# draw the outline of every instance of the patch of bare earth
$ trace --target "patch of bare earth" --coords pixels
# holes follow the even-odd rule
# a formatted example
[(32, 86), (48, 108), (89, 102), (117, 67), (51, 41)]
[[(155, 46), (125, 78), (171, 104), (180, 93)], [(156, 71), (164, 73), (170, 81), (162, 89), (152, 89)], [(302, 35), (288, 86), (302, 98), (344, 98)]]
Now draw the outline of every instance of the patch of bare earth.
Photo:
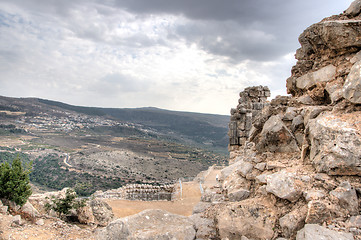
[(95, 235), (94, 230), (89, 226), (79, 226), (72, 224), (66, 223), (57, 219), (44, 219), (44, 225), (38, 225), (34, 223), (27, 221), (23, 221), (22, 225), (13, 225), (12, 222), (13, 215), (0, 215), (0, 240), (41, 240), (73, 240), (77, 239), (79, 240), (84, 239), (95, 240)]
[(188, 183), (183, 183), (182, 188), (183, 189), (181, 198), (177, 200), (173, 201), (136, 201), (122, 200), (110, 199), (106, 201), (112, 208), (116, 218), (120, 218), (132, 215), (140, 212), (147, 209), (160, 209), (165, 210), (172, 213), (187, 216), (191, 216), (193, 208), (200, 200), (201, 195), (200, 190), (199, 184), (195, 182), (186, 182)]

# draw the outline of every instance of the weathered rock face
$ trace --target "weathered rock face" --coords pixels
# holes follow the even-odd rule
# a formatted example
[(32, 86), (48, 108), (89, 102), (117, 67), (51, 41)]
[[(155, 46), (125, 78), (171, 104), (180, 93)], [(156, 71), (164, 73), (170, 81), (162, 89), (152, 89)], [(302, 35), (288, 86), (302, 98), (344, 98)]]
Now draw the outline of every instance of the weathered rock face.
[(95, 200), (91, 200), (89, 204), (95, 220), (97, 224), (98, 224), (101, 226), (105, 226), (113, 219), (114, 215), (112, 211), (112, 208), (105, 202), (99, 199), (93, 199)]
[[(318, 172), (324, 172), (330, 175), (361, 175), (361, 138), (355, 125), (343, 116), (338, 116), (331, 113), (325, 113), (314, 119), (309, 121), (308, 128), (310, 144), (310, 159)], [(361, 117), (357, 116), (359, 113), (349, 114), (347, 116), (354, 117), (357, 119), (361, 119)]]
[(347, 78), (343, 87), (343, 97), (353, 103), (360, 104), (361, 104), (361, 61), (357, 61), (353, 66)]
[(335, 231), (333, 231), (315, 224), (306, 224), (304, 228), (297, 233), (297, 235), (296, 240), (312, 240), (316, 239), (333, 240), (352, 240), (354, 239), (351, 233), (342, 233)]
[(357, 195), (355, 189), (351, 186), (349, 182), (345, 182), (341, 183), (336, 189), (330, 192), (330, 195), (335, 197), (338, 201), (338, 204), (344, 209), (351, 215), (356, 215), (359, 213), (358, 200)]
[(191, 216), (190, 215), (190, 220), (192, 220), (193, 221), (196, 232), (196, 239), (205, 239), (203, 240), (210, 239), (215, 239), (217, 236), (216, 228), (215, 227), (215, 223), (213, 219), (203, 217), (201, 214), (195, 214)]
[(286, 199), (292, 202), (294, 202), (298, 200), (302, 193), (302, 185), (303, 185), (302, 181), (296, 178), (296, 174), (291, 172), (287, 172), (284, 170), (282, 170), (266, 177), (267, 180), (266, 191), (272, 193), (278, 197), (282, 199)]
[(352, 2), (349, 8), (345, 11), (347, 15), (356, 16), (359, 14), (360, 14), (361, 6), (361, 1), (359, 0), (355, 0), (357, 1)]
[(0, 201), (0, 214), (7, 214), (8, 212), (8, 206), (4, 206), (1, 200)]
[(133, 239), (135, 240), (139, 239), (146, 240), (169, 240), (173, 239), (194, 240), (196, 232), (192, 221), (186, 217), (172, 214), (163, 210), (146, 210), (138, 214), (124, 218), (118, 219), (110, 223), (103, 231), (98, 234), (98, 239), (101, 240)]
[(279, 223), (285, 237), (291, 237), (294, 233), (302, 228), (304, 224), (306, 217), (307, 211), (307, 207), (304, 206), (299, 209), (297, 208), (292, 211), (279, 219)]
[(280, 152), (294, 152), (299, 150), (296, 139), (291, 131), (288, 129), (279, 116), (275, 115), (267, 120), (264, 125), (261, 133), (260, 134), (260, 139), (257, 145), (257, 150), (261, 152), (263, 151)]
[(318, 70), (314, 72), (308, 73), (296, 79), (296, 87), (302, 89), (306, 89), (306, 90), (314, 86), (318, 83), (326, 82), (330, 81), (334, 79), (336, 75), (336, 67), (331, 64)]
[[(266, 102), (265, 87), (248, 88), (240, 94), (241, 98), (236, 109), (232, 109), (230, 128), (230, 165), (221, 171), (221, 193), (225, 197), (218, 203), (212, 203), (205, 212), (214, 222), (220, 239), (276, 239), (282, 237), (291, 239), (311, 239), (351, 239), (349, 234), (338, 233), (319, 226), (345, 226), (343, 230), (351, 232), (360, 238), (361, 226), (355, 227), (360, 216), (361, 172), (361, 15), (361, 0), (356, 0), (345, 13), (327, 18), (307, 28), (299, 38), (302, 47), (296, 52), (297, 64), (292, 69), (292, 75), (287, 81), (287, 91), (293, 95), (285, 97), (278, 96), (269, 103)], [(250, 89), (255, 90), (258, 94), (249, 95)], [(353, 226), (347, 228), (345, 222)]]
[(28, 200), (21, 208), (20, 211), (25, 213), (32, 217), (35, 217), (40, 214), (39, 213), (33, 206)]
[[(295, 96), (309, 95), (312, 99), (317, 100), (319, 104), (328, 99), (335, 103), (343, 98), (345, 98), (356, 104), (357, 95), (360, 91), (356, 78), (357, 78), (357, 64), (355, 64), (359, 60), (355, 54), (361, 50), (361, 19), (359, 16), (359, 1), (355, 1), (345, 13), (337, 16), (333, 16), (313, 25), (308, 28), (300, 35), (299, 40), (301, 48), (297, 50), (296, 57), (299, 60), (292, 70), (292, 75), (287, 81), (287, 88), (288, 92)], [(344, 84), (347, 77), (351, 78), (352, 75), (354, 76), (352, 85), (348, 84), (344, 89), (343, 96), (340, 87)], [(354, 63), (354, 73), (349, 75), (351, 67)]]
[(93, 212), (88, 203), (87, 205), (83, 207), (76, 210), (76, 214), (80, 223), (89, 225), (94, 224), (96, 223), (95, 216), (94, 218)]
[(237, 203), (220, 206), (219, 213), (216, 218), (218, 223), (219, 235), (221, 239), (239, 239), (243, 236), (247, 237), (251, 239), (271, 239), (274, 233), (273, 229), (276, 223), (276, 215), (274, 210), (271, 204), (266, 202), (261, 199), (249, 199)]

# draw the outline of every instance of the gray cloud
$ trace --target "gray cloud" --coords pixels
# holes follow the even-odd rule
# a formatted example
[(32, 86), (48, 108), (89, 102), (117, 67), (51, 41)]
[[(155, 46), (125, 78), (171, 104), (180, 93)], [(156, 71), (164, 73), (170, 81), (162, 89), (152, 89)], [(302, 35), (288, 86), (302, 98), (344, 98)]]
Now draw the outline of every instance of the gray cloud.
[[(308, 25), (319, 20), (318, 16), (328, 16), (331, 9), (335, 14), (340, 5), (348, 6), (338, 1), (322, 0), (315, 1), (311, 0), (300, 1), (278, 0), (228, 0), (224, 1), (214, 0), (109, 0), (94, 0), (90, 1), (80, 0), (66, 0), (62, 1), (50, 0), (15, 0), (11, 2), (22, 8), (59, 18), (59, 24), (63, 23), (78, 37), (97, 42), (139, 48), (161, 45), (169, 45), (166, 38), (168, 35), (168, 40), (184, 39), (190, 44), (196, 44), (200, 48), (212, 54), (229, 57), (233, 62), (239, 62), (248, 59), (259, 61), (268, 61), (273, 58), (277, 58), (287, 53), (295, 51), (298, 46), (297, 37)], [(161, 35), (152, 38), (141, 32), (126, 36), (116, 36), (110, 34), (117, 26), (117, 16), (122, 15), (124, 10), (134, 14), (139, 18), (147, 18), (153, 15), (176, 15), (186, 17), (187, 22), (177, 21), (176, 26), (164, 27), (162, 34), (167, 32), (167, 36)], [(223, 41), (216, 41), (221, 37)]]
[(265, 84), (278, 93), (285, 93), (285, 79), (290, 75), (290, 68), (293, 63), (292, 54), (298, 46), (297, 37), (307, 26), (331, 14), (337, 14), (348, 6), (351, 0), (306, 0), (302, 1), (280, 0), (107, 0), (1, 0), (0, 6), (0, 94), (11, 96), (34, 96), (63, 101), (72, 104), (119, 107), (155, 106), (179, 110), (225, 113), (237, 102), (237, 93), (249, 85)]
[[(299, 33), (309, 25), (314, 22), (319, 20), (317, 16), (325, 16), (329, 15), (330, 7), (336, 14), (340, 4), (338, 1), (322, 0), (315, 1), (311, 0), (305, 1), (273, 0), (228, 0), (224, 1), (214, 0), (184, 0), (180, 1), (174, 0), (134, 0), (130, 1), (124, 0), (114, 0), (113, 4), (128, 11), (141, 15), (152, 14), (169, 14), (182, 15), (191, 20), (188, 24), (179, 24), (176, 30), (168, 35), (174, 38), (185, 38), (190, 44), (195, 43), (201, 48), (213, 54), (230, 57), (231, 60), (237, 62), (249, 59), (260, 61), (268, 61), (273, 58), (277, 58), (287, 53), (295, 51), (298, 46), (297, 37)], [(218, 36), (222, 37), (223, 41), (217, 42)]]
[(123, 93), (138, 92), (138, 93), (143, 92), (147, 90), (149, 86), (149, 82), (145, 82), (139, 79), (119, 73), (111, 73), (113, 74), (108, 74), (95, 83), (90, 89), (93, 91), (97, 92), (102, 95), (115, 94)]

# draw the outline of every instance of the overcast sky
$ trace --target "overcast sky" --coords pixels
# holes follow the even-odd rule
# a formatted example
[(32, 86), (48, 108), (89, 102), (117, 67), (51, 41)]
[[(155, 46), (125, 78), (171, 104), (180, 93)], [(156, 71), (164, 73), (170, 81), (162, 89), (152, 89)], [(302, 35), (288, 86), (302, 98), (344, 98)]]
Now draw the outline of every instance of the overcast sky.
[(0, 95), (12, 97), (37, 97), (60, 101), (75, 105), (109, 107), (145, 107), (150, 106), (174, 110), (210, 113), (229, 114), (229, 110), (237, 105), (238, 93), (246, 87), (256, 85), (269, 85), (273, 96), (286, 94), (285, 82), (290, 75), (290, 68), (295, 64), (294, 53), (299, 46), (298, 37), (306, 27), (328, 16), (340, 13), (350, 5), (351, 0), (0, 0)]

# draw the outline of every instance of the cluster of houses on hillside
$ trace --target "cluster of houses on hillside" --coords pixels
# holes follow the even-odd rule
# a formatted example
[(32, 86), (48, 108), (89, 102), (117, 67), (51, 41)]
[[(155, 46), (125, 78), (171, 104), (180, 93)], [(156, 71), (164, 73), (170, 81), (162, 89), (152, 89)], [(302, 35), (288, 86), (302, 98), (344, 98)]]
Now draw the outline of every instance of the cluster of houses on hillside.
[(23, 116), (18, 119), (16, 123), (20, 124), (27, 130), (35, 130), (46, 131), (51, 130), (69, 132), (78, 129), (84, 129), (102, 126), (121, 126), (133, 128), (136, 126), (131, 123), (124, 123), (100, 117), (93, 116), (91, 117), (87, 115), (66, 112), (62, 116), (50, 115), (47, 113), (41, 113), (37, 116)]

